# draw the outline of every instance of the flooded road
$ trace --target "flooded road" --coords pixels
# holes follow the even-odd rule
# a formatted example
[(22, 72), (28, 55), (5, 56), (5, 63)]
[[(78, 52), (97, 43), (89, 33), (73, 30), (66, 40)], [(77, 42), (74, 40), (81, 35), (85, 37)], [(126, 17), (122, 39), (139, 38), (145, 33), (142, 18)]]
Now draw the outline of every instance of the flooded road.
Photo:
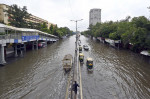
[(82, 44), (86, 44), (90, 46), (90, 50), (88, 52), (86, 51), (82, 52), (85, 54), (85, 58), (88, 57), (92, 57), (94, 60), (94, 68), (93, 72), (88, 72), (88, 71), (85, 65), (85, 60), (83, 66), (81, 66), (82, 71), (83, 95), (84, 99), (150, 99), (150, 65), (147, 61), (143, 60), (141, 56), (132, 52), (124, 50), (118, 50), (101, 43), (98, 43), (82, 36), (81, 37)]
[[(94, 41), (83, 36), (80, 36), (81, 44), (88, 44), (91, 50), (87, 51), (83, 51), (85, 58), (91, 56), (94, 60), (94, 71), (89, 73), (84, 63), (81, 67), (82, 80), (83, 92), (83, 98), (86, 99), (150, 99), (150, 67), (147, 61), (144, 61), (141, 56), (132, 52), (124, 50), (119, 50), (112, 48), (107, 45)], [(15, 99), (19, 98), (28, 99), (64, 99), (65, 95), (67, 80), (68, 75), (64, 73), (61, 60), (63, 59), (64, 55), (69, 53), (74, 55), (75, 43), (75, 36), (71, 36), (71, 37), (57, 42), (49, 45), (45, 48), (33, 51), (29, 51), (25, 53), (24, 57), (17, 60), (3, 67), (0, 67), (0, 99)]]
[(64, 56), (64, 55), (69, 53), (73, 55), (74, 55), (75, 39), (75, 35), (71, 37), (57, 42), (49, 45), (45, 48), (44, 48), (37, 50), (32, 51), (28, 51), (23, 58), (21, 58), (14, 62), (3, 67), (0, 67), (0, 99), (15, 99), (19, 98), (30, 99), (64, 99), (65, 95), (67, 81), (67, 73), (65, 76), (62, 66), (62, 60)]

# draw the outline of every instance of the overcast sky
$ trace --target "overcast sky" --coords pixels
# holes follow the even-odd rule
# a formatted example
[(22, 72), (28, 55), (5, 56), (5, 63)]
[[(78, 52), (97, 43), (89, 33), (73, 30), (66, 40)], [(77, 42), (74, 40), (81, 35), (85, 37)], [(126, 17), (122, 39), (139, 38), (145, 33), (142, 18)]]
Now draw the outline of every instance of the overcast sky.
[(126, 16), (136, 17), (141, 16), (145, 16), (148, 18), (150, 15), (150, 13), (147, 7), (150, 6), (150, 0), (0, 0), (0, 3), (3, 3), (9, 5), (16, 4), (21, 7), (26, 6), (27, 6), (28, 12), (36, 16), (40, 17), (53, 23), (58, 25), (58, 27), (63, 27), (65, 26), (70, 28), (70, 29), (75, 31), (75, 22), (70, 21), (70, 20), (74, 20), (83, 19), (83, 21), (78, 22), (78, 30), (81, 31), (85, 30), (88, 28), (89, 24), (89, 13), (90, 9), (94, 8), (98, 8), (102, 9), (101, 14), (101, 18), (102, 22), (108, 21), (112, 20), (113, 21), (124, 19), (125, 19)]

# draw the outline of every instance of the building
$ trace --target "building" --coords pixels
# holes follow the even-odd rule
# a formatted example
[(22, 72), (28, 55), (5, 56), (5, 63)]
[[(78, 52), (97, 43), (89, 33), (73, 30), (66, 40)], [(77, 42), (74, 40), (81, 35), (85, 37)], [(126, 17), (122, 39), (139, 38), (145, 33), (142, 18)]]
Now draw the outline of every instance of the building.
[(7, 24), (10, 23), (8, 21), (8, 17), (7, 12), (4, 11), (7, 10), (8, 10), (9, 6), (4, 4), (0, 4), (0, 22)]
[[(1, 22), (5, 24), (9, 24), (8, 20), (8, 16), (7, 12), (4, 11), (7, 10), (8, 10), (10, 6), (9, 6), (5, 4), (0, 4), (0, 22)], [(46, 23), (48, 28), (52, 25), (54, 25), (55, 27), (56, 24), (51, 23), (46, 20), (43, 19), (38, 17), (31, 14), (30, 13), (29, 19), (26, 19), (26, 21), (34, 23)]]
[(101, 21), (101, 9), (91, 9), (89, 13), (89, 25), (96, 25), (97, 21), (99, 24)]
[(39, 17), (35, 16), (31, 14), (30, 13), (29, 19), (26, 19), (26, 21), (34, 23), (46, 23), (47, 24), (47, 28), (50, 28), (51, 25), (54, 25), (55, 27), (56, 24), (51, 23), (46, 20), (43, 19)]

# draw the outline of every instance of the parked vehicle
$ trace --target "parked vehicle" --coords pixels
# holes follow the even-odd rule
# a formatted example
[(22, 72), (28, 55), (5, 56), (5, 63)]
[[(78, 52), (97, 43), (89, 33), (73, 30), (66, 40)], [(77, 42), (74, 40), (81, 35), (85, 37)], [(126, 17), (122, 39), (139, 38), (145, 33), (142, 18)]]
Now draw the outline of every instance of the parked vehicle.
[(91, 58), (87, 58), (87, 60), (86, 64), (88, 69), (93, 69), (93, 59)]
[(70, 70), (68, 71), (70, 71), (72, 67), (73, 62), (73, 58), (71, 54), (66, 54), (68, 55), (65, 55), (62, 61), (63, 63), (63, 69), (66, 71)]
[(82, 53), (79, 54), (79, 59), (82, 64), (84, 61), (84, 54)]

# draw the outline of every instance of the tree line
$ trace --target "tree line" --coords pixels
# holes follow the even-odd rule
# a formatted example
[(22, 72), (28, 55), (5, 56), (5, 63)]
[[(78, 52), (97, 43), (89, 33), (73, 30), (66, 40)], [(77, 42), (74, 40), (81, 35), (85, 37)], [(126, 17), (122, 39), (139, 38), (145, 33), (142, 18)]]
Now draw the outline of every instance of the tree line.
[[(19, 7), (18, 5), (14, 4), (15, 5), (11, 5), (8, 10), (5, 10), (6, 13), (7, 11), (8, 16), (8, 20), (9, 24), (7, 25), (9, 25), (20, 28), (28, 28), (35, 29), (45, 32), (49, 34), (52, 34), (57, 36), (61, 38), (64, 36), (68, 35), (72, 35), (72, 34), (73, 30), (72, 32), (68, 27), (57, 27), (57, 25), (54, 25), (50, 24), (52, 25), (48, 28), (46, 23), (34, 23), (27, 20), (29, 19), (31, 14), (30, 15), (27, 11), (27, 7), (25, 6), (22, 7), (24, 8)], [(3, 23), (2, 21), (1, 23)]]
[(131, 50), (133, 50), (135, 52), (139, 52), (143, 50), (149, 50), (150, 52), (150, 20), (148, 19), (144, 16), (135, 17), (131, 19), (131, 17), (129, 16), (124, 19), (119, 21), (109, 21), (102, 23), (98, 23), (95, 25), (90, 25), (87, 31), (82, 32), (82, 34), (87, 35), (89, 35), (93, 37), (98, 37), (109, 38), (113, 40), (121, 40), (124, 48), (128, 48), (129, 44), (132, 45)]

